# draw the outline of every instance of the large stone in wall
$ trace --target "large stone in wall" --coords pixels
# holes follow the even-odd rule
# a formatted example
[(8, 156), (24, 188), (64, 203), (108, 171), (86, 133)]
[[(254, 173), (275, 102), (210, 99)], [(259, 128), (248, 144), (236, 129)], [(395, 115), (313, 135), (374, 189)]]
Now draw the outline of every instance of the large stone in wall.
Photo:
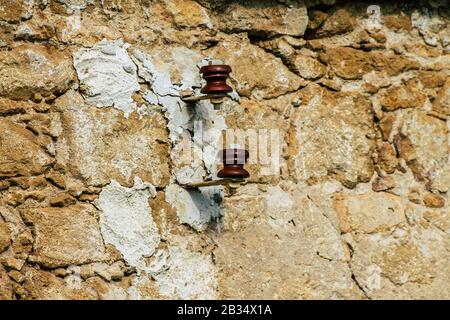
[(444, 85), (439, 90), (436, 98), (433, 103), (433, 111), (440, 115), (443, 119), (450, 116), (450, 78), (447, 78)]
[(224, 10), (218, 14), (220, 23), (220, 28), (226, 32), (247, 32), (252, 35), (261, 36), (288, 35), (297, 36), (302, 36), (305, 32), (308, 21), (307, 11), (305, 5), (301, 2), (294, 2), (287, 4), (264, 0), (253, 0), (249, 1), (232, 1), (224, 5)]
[(409, 110), (403, 117), (403, 124), (400, 131), (402, 137), (401, 141), (398, 145), (401, 157), (405, 159), (415, 174), (417, 178), (428, 180), (433, 186), (434, 180), (438, 182), (445, 178), (449, 182), (449, 153), (448, 128), (446, 122), (434, 117), (427, 115), (426, 112), (418, 110)]
[(105, 39), (91, 48), (85, 49), (84, 48), (74, 52), (74, 64), (80, 83), (80, 88), (82, 93), (88, 104), (100, 107), (111, 106), (123, 111), (127, 118), (137, 107), (132, 98), (133, 93), (140, 89), (137, 79), (137, 70), (136, 66), (128, 55), (127, 50), (129, 46), (120, 39), (115, 41), (109, 41)]
[(22, 1), (10, 0), (2, 0), (0, 4), (0, 21), (3, 21), (15, 23), (19, 22), (22, 20), (29, 19), (33, 15), (34, 7), (34, 0), (26, 0)]
[(30, 261), (34, 262), (47, 267), (53, 267), (73, 265), (105, 260), (109, 258), (104, 245), (97, 219), (97, 213), (92, 205), (82, 204), (75, 205), (62, 208), (47, 208), (25, 209), (21, 210), (21, 215), (25, 222), (34, 226), (35, 240), (32, 253), (29, 257)]
[(42, 173), (53, 162), (49, 155), (39, 146), (37, 139), (32, 133), (21, 126), (5, 118), (0, 118), (0, 177), (11, 177), (32, 175)]
[(238, 195), (224, 199), (224, 230), (215, 237), (217, 247), (214, 252), (219, 288), (220, 298), (249, 299), (313, 299), (362, 298), (363, 294), (353, 281), (346, 261), (349, 257), (346, 247), (339, 238), (339, 232), (315, 204), (309, 199), (304, 191), (295, 186), (290, 188), (270, 187), (264, 193), (249, 186), (247, 190), (241, 190)]
[(356, 24), (356, 20), (352, 13), (347, 10), (342, 8), (337, 10), (332, 14), (324, 19), (323, 23), (313, 32), (313, 38), (317, 38), (328, 37), (335, 35), (342, 34), (349, 32), (353, 30)]
[(372, 153), (375, 147), (374, 140), (370, 138), (374, 134), (372, 114), (370, 103), (365, 97), (354, 93), (339, 93), (323, 89), (315, 85), (310, 85), (302, 91), (303, 103), (296, 111), (292, 117), (293, 127), (290, 137), (290, 141), (291, 169), (295, 175), (296, 179), (313, 181), (328, 176), (333, 177), (348, 187), (353, 187), (359, 182), (369, 182), (373, 172)]
[(10, 237), (10, 231), (7, 225), (3, 220), (4, 219), (0, 218), (0, 253), (7, 249), (11, 242)]
[(68, 90), (74, 80), (74, 71), (71, 62), (66, 53), (50, 46), (30, 44), (24, 44), (10, 50), (0, 52), (0, 96), (7, 97), (18, 100), (26, 100), (32, 98), (35, 94), (39, 94), (44, 97), (52, 94), (59, 95)]
[(299, 95), (297, 92), (283, 95), (275, 99), (258, 101), (245, 98), (241, 98), (239, 102), (228, 102), (223, 106), (226, 111), (226, 123), (229, 130), (225, 136), (225, 144), (235, 143), (233, 140), (233, 136), (237, 137), (236, 144), (245, 145), (249, 152), (250, 157), (246, 165), (246, 170), (250, 172), (251, 181), (267, 182), (273, 179), (277, 179), (282, 173), (282, 168), (286, 166), (285, 155), (287, 148), (287, 141), (286, 137), (290, 126), (290, 121), (289, 117), (294, 109), (293, 104), (298, 103)]
[(346, 233), (354, 231), (366, 233), (381, 232), (387, 232), (402, 223), (406, 222), (404, 209), (401, 197), (387, 193), (381, 192), (371, 192), (363, 194), (355, 195), (341, 193), (335, 194), (333, 198), (335, 208), (339, 221), (339, 225), (341, 232)]
[(450, 276), (448, 270), (448, 264), (449, 254), (447, 249), (449, 245), (449, 239), (448, 235), (439, 231), (434, 227), (422, 220), (419, 225), (409, 228), (400, 228), (387, 236), (377, 234), (354, 236), (352, 242), (353, 254), (351, 264), (356, 279), (366, 293), (373, 299), (449, 299), (449, 292)]
[(321, 77), (325, 74), (327, 70), (325, 66), (314, 58), (308, 56), (300, 55), (296, 55), (293, 60), (293, 64), (295, 72), (305, 79), (309, 79), (313, 80)]
[(170, 176), (168, 150), (168, 139), (165, 120), (161, 114), (155, 110), (150, 110), (148, 115), (144, 115), (140, 118), (136, 113), (127, 119), (120, 111), (113, 108), (97, 108), (86, 105), (78, 93), (71, 91), (58, 99), (55, 103), (60, 112), (61, 124), (61, 133), (56, 144), (56, 152), (59, 163), (63, 164), (75, 175), (79, 176), (95, 185), (105, 185), (113, 179), (125, 186), (132, 186), (136, 175), (156, 186), (163, 186), (167, 184)]
[(204, 53), (216, 59), (220, 59), (226, 64), (230, 65), (233, 71), (230, 75), (233, 84), (236, 90), (240, 95), (248, 97), (253, 96), (257, 98), (274, 98), (288, 92), (295, 91), (303, 84), (303, 80), (293, 73), (283, 64), (281, 60), (266, 52), (262, 49), (251, 44), (248, 39), (242, 36), (233, 36), (225, 39), (217, 45)]
[(418, 68), (419, 67), (418, 63), (402, 56), (378, 51), (373, 51), (367, 52), (347, 47), (341, 47), (333, 48), (331, 47), (326, 49), (325, 53), (320, 55), (321, 60), (329, 65), (334, 72), (339, 76), (345, 79), (351, 80), (362, 79), (362, 76), (372, 71), (384, 71), (388, 76), (393, 76), (405, 71)]
[(175, 24), (179, 27), (203, 27), (212, 28), (212, 23), (207, 10), (204, 8), (194, 0), (167, 0), (162, 2), (163, 6), (167, 11), (169, 15), (173, 18)]
[(392, 111), (401, 108), (419, 108), (423, 106), (426, 100), (426, 95), (416, 79), (413, 79), (408, 81), (404, 84), (395, 85), (381, 91), (379, 96), (379, 100), (380, 104), (384, 110), (388, 111)]
[(0, 300), (12, 300), (13, 298), (13, 289), (12, 282), (8, 276), (7, 272), (6, 271), (2, 265), (0, 263)]

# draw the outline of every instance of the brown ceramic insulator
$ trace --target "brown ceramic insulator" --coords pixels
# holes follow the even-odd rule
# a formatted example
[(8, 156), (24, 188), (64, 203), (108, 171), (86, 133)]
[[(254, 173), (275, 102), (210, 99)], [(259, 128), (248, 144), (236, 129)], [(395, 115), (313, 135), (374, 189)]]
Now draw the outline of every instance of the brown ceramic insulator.
[(220, 158), (221, 156), (224, 166), (224, 168), (218, 172), (218, 177), (223, 178), (234, 178), (241, 179), (249, 177), (249, 172), (244, 169), (244, 163), (248, 160), (249, 156), (249, 151), (242, 149), (223, 149), (220, 153)]
[(225, 94), (233, 90), (226, 82), (227, 78), (229, 77), (229, 73), (232, 71), (230, 66), (226, 65), (209, 65), (201, 67), (200, 71), (203, 75), (203, 79), (207, 80), (206, 81), (206, 85), (201, 89), (201, 93), (208, 94)]

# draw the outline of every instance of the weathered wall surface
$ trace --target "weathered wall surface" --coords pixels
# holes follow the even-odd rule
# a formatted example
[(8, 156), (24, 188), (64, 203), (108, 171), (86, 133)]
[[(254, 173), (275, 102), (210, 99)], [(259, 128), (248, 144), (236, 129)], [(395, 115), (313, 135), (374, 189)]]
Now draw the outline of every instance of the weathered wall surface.
[[(447, 1), (412, 2), (300, 1), (86, 0), (0, 0), (0, 299), (48, 299), (263, 298), (316, 299), (450, 298), (450, 197), (449, 121), (450, 111), (450, 17)], [(222, 131), (228, 128), (251, 129), (278, 129), (281, 138), (280, 169), (269, 173), (259, 164), (248, 165), (252, 175), (247, 184), (231, 190), (214, 187), (188, 191), (180, 185), (217, 176), (216, 156)], [(226, 100), (219, 111), (205, 100), (192, 109), (180, 101), (180, 91), (200, 88), (199, 66), (216, 59), (232, 66), (233, 99)], [(193, 152), (204, 160), (186, 164), (179, 156), (190, 141)], [(194, 139), (194, 123), (202, 123), (203, 140)]]

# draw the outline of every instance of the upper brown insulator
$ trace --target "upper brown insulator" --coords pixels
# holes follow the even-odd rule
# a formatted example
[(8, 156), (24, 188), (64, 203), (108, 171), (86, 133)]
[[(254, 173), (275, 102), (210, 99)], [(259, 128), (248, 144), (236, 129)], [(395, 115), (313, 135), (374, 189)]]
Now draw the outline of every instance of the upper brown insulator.
[(234, 90), (225, 82), (229, 76), (229, 74), (232, 70), (230, 66), (226, 65), (208, 65), (201, 67), (200, 72), (203, 76), (207, 83), (201, 90), (201, 93), (208, 94), (225, 94)]

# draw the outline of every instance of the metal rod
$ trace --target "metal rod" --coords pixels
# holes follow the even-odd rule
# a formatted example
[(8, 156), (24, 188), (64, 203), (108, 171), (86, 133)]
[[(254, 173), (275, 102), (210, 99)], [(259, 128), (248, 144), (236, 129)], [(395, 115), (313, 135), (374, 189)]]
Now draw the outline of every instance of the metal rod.
[(193, 103), (202, 100), (215, 99), (219, 99), (227, 97), (227, 95), (213, 94), (206, 94), (208, 95), (192, 96), (181, 97), (181, 100), (188, 103)]
[(217, 186), (221, 185), (236, 184), (241, 184), (246, 180), (242, 179), (216, 179), (218, 180), (213, 180), (197, 182), (189, 183), (185, 184), (181, 184), (182, 187), (190, 189), (196, 189), (202, 187)]

